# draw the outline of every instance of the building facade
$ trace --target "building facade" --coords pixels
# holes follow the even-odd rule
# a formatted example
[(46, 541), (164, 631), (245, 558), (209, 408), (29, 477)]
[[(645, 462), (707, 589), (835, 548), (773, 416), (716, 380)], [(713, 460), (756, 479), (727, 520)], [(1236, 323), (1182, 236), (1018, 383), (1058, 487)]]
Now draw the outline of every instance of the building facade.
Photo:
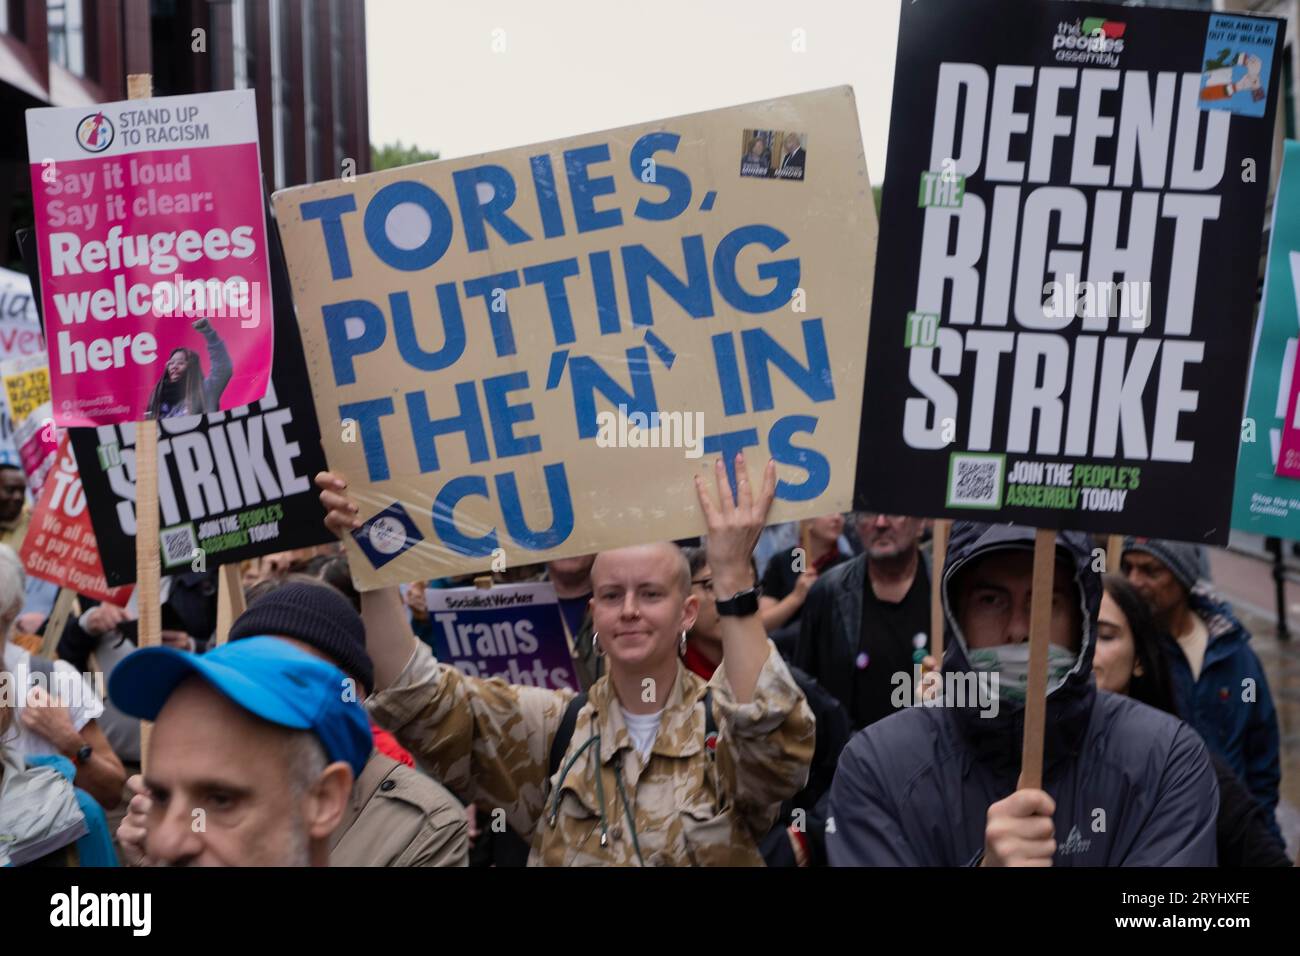
[(267, 190), (368, 171), (370, 160), (364, 0), (0, 0), (0, 150), (0, 265), (16, 266), (17, 254), (12, 237), (14, 229), (30, 224), (31, 204), (24, 112), (31, 107), (88, 105), (125, 98), (125, 76), (132, 73), (151, 73), (156, 96), (252, 87), (257, 99), (263, 174)]

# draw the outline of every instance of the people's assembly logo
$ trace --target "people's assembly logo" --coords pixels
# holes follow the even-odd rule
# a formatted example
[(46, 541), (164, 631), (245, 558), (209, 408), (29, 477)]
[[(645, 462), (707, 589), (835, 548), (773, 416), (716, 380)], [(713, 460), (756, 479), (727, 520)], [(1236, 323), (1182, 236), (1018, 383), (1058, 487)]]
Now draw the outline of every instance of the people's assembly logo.
[(373, 566), (379, 569), (423, 539), (423, 535), (400, 503), (395, 503), (373, 517), (352, 532), (356, 542)]
[(88, 115), (81, 120), (76, 129), (76, 135), (79, 146), (88, 152), (95, 153), (103, 152), (112, 144), (115, 133), (113, 125), (103, 112)]
[(1051, 44), (1057, 62), (1072, 62), (1115, 67), (1119, 66), (1119, 55), (1124, 51), (1126, 24), (1100, 17), (1091, 17), (1072, 21), (1059, 22)]

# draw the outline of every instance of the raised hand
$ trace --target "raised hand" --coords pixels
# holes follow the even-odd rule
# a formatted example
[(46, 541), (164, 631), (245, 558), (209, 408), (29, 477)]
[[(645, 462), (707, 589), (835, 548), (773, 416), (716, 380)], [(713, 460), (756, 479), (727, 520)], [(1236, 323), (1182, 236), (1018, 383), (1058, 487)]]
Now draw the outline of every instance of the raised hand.
[(696, 475), (696, 489), (707, 526), (707, 559), (713, 576), (715, 592), (721, 599), (728, 599), (735, 593), (753, 586), (751, 558), (775, 496), (776, 478), (775, 462), (769, 459), (764, 470), (762, 487), (757, 496), (752, 492), (743, 453), (738, 453), (735, 460), (737, 491), (734, 500), (722, 460), (715, 462), (715, 476), (718, 499), (716, 505), (706, 490), (706, 480)]

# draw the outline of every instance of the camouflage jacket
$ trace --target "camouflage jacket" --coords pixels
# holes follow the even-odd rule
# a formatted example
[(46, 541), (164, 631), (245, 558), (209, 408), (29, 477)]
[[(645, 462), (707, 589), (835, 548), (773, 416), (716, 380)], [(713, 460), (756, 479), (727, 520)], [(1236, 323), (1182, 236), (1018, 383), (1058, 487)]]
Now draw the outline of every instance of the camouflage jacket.
[[(461, 798), (504, 811), (504, 820), (532, 844), (529, 865), (763, 865), (756, 845), (775, 820), (781, 803), (805, 786), (815, 740), (814, 718), (776, 649), (771, 648), (750, 704), (736, 703), (722, 665), (708, 684), (679, 664), (649, 759), (644, 762), (633, 746), (609, 678), (598, 679), (578, 715), (574, 734), (553, 778), (548, 779), (549, 751), (572, 693), (467, 677), (451, 666), (436, 662), (427, 646), (420, 644), (401, 675), (388, 689), (367, 699), (374, 720), (395, 734), (425, 768)], [(706, 746), (703, 697), (710, 685), (718, 737), (715, 750)]]

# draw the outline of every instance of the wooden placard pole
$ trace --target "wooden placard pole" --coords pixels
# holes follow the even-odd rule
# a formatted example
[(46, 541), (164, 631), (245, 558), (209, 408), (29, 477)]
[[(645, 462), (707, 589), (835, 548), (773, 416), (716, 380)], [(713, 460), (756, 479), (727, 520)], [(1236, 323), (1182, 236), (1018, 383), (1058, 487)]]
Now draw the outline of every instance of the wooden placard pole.
[(1120, 573), (1122, 560), (1123, 540), (1123, 535), (1112, 534), (1107, 537), (1106, 562), (1107, 573)]
[(931, 614), (930, 624), (931, 628), (930, 654), (941, 667), (943, 659), (945, 623), (942, 600), (942, 579), (946, 558), (947, 547), (951, 523), (950, 519), (936, 519), (933, 524), (932, 539)]
[(1017, 789), (1041, 789), (1047, 685), (1047, 666), (1055, 567), (1056, 531), (1049, 529), (1036, 529), (1031, 597), (1029, 673), (1026, 693), (1021, 774)]
[(217, 618), (214, 645), (219, 646), (226, 643), (232, 624), (246, 609), (246, 605), (242, 582), (242, 571), (239, 563), (221, 565), (219, 573)]
[[(136, 595), (138, 614), (138, 647), (159, 646), (161, 629), (158, 490), (157, 443), (157, 422), (148, 418), (136, 423), (135, 459), (136, 485), (136, 551), (137, 573)], [(127, 76), (128, 99), (146, 99), (152, 96), (152, 74), (131, 74)], [(148, 758), (151, 723), (142, 720), (141, 731), (141, 747), (142, 767)]]
[(55, 659), (58, 643), (70, 615), (76, 603), (76, 592), (69, 588), (61, 588), (58, 594), (46, 623), (41, 652), (42, 656), (51, 660)]

